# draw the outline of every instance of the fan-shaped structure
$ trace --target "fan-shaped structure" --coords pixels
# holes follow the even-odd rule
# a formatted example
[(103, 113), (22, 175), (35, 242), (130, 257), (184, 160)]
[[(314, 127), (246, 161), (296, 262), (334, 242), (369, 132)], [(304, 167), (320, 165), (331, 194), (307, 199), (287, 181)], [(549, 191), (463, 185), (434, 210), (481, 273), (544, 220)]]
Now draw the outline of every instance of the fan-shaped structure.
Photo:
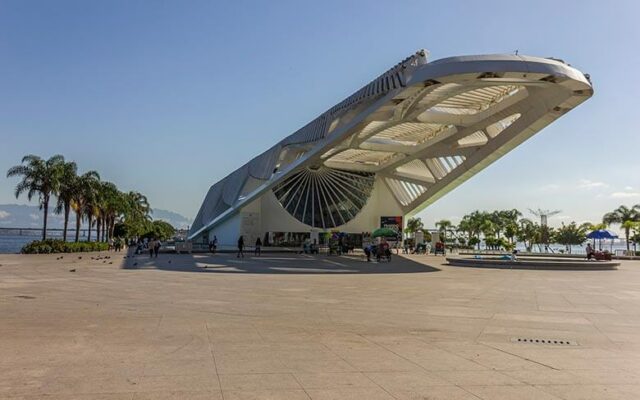
[(527, 139), (544, 127), (592, 96), (593, 90), (588, 76), (560, 60), (516, 55), (488, 55), (453, 57), (428, 63), (425, 51), (420, 51), (401, 62), (297, 131), (210, 187), (188, 237), (197, 242), (205, 242), (214, 234), (222, 244), (233, 244), (241, 234), (249, 244), (257, 237), (271, 237), (276, 233), (305, 233), (332, 230), (355, 233), (369, 232), (379, 227), (388, 216), (397, 220), (424, 208)]
[(280, 204), (284, 207), (287, 212), (299, 221), (312, 227), (326, 229), (344, 225), (355, 217), (363, 208), (373, 189), (375, 178), (375, 174), (367, 172), (349, 171), (321, 166), (317, 167), (305, 167), (274, 187), (273, 191)]

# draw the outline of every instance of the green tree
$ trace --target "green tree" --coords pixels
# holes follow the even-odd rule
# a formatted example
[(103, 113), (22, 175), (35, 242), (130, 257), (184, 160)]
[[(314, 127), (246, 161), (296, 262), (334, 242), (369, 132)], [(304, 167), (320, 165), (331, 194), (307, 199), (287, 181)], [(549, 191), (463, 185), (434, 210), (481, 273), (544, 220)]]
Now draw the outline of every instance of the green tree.
[(14, 177), (18, 176), (23, 178), (15, 188), (15, 195), (17, 199), (25, 191), (30, 202), (36, 193), (39, 197), (39, 206), (43, 213), (43, 225), (42, 240), (46, 239), (49, 204), (52, 195), (56, 194), (59, 188), (61, 179), (64, 162), (64, 157), (60, 155), (55, 155), (46, 160), (34, 155), (27, 155), (22, 158), (21, 164), (10, 168), (7, 173), (7, 177)]
[(444, 220), (437, 221), (435, 224), (443, 238), (441, 242), (446, 243), (447, 237), (447, 233), (451, 232), (454, 227), (454, 225), (449, 220), (443, 219)]
[(175, 228), (170, 224), (164, 221), (160, 220), (155, 220), (149, 224), (147, 232), (142, 235), (142, 237), (151, 238), (155, 238), (161, 240), (166, 240), (172, 237), (175, 233)]
[(571, 245), (582, 245), (586, 240), (587, 228), (586, 230), (584, 224), (578, 226), (575, 222), (571, 222), (568, 226), (563, 223), (562, 222), (562, 226), (555, 230), (553, 237), (554, 241), (558, 243), (566, 246), (568, 252), (571, 253)]
[(414, 217), (408, 219), (406, 229), (405, 227), (404, 232), (412, 237), (416, 234), (415, 233), (423, 229), (424, 225), (420, 217)]
[(640, 221), (640, 203), (630, 208), (626, 206), (622, 205), (611, 212), (608, 213), (603, 216), (603, 223), (607, 225), (616, 224), (620, 224), (625, 233), (627, 251), (630, 251), (629, 243), (630, 231), (633, 227), (633, 223)]
[(516, 236), (519, 241), (524, 242), (526, 250), (530, 252), (539, 235), (539, 226), (535, 223), (528, 219), (524, 218), (519, 220), (520, 228)]
[(127, 232), (133, 237), (140, 237), (149, 230), (149, 226), (151, 219), (151, 210), (147, 198), (140, 193), (132, 191), (124, 194), (125, 208), (124, 206), (123, 220)]
[(63, 241), (67, 241), (68, 226), (72, 202), (76, 186), (77, 174), (77, 166), (75, 162), (66, 162), (62, 165), (62, 169), (60, 183), (57, 195), (57, 202), (55, 210), (56, 214), (64, 213)]

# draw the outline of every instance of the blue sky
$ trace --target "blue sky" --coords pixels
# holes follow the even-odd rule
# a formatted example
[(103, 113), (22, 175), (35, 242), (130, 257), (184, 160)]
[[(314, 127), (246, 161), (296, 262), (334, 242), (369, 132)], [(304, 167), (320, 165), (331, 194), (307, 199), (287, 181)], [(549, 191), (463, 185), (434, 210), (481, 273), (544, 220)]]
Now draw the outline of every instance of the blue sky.
[[(620, 204), (640, 204), (640, 137), (634, 117), (638, 114), (640, 29), (637, 22), (638, 2), (554, 1), (405, 1), (383, 2), (333, 1), (312, 2), (292, 1), (44, 1), (0, 0), (0, 171), (5, 171), (29, 152), (47, 157), (58, 152), (78, 162), (81, 169), (95, 169), (125, 190), (134, 189), (146, 193), (154, 207), (173, 210), (192, 218), (210, 185), (312, 119), (415, 50), (427, 47), (432, 59), (465, 54), (520, 52), (524, 54), (559, 57), (591, 75), (597, 93), (593, 98), (559, 120), (420, 214), (431, 226), (436, 219), (458, 217), (475, 209), (543, 207), (563, 210), (552, 222), (595, 220)], [(16, 203), (12, 191), (16, 180), (0, 177), (0, 203)]]

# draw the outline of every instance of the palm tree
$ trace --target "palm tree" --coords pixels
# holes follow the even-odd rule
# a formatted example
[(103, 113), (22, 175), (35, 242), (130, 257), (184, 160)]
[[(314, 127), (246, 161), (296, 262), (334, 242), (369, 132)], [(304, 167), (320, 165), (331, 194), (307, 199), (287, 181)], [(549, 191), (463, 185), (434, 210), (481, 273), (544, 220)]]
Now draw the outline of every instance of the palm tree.
[(520, 224), (520, 228), (517, 235), (518, 240), (524, 242), (526, 247), (527, 251), (531, 251), (534, 243), (538, 241), (539, 235), (539, 226), (532, 221), (526, 218), (522, 218), (519, 222)]
[(134, 191), (130, 191), (123, 196), (126, 204), (123, 219), (128, 231), (135, 236), (141, 236), (147, 228), (150, 220), (151, 209), (146, 196)]
[(71, 204), (73, 200), (73, 196), (76, 185), (77, 175), (77, 167), (75, 162), (65, 162), (62, 166), (62, 172), (59, 189), (57, 195), (57, 204), (55, 210), (56, 214), (64, 213), (64, 218), (63, 239), (66, 243), (67, 237), (68, 225), (71, 208)]
[(17, 199), (21, 194), (26, 192), (29, 202), (37, 193), (39, 197), (39, 205), (43, 212), (43, 225), (42, 240), (46, 239), (49, 204), (51, 196), (56, 194), (60, 185), (60, 180), (62, 173), (62, 165), (64, 165), (64, 157), (60, 155), (55, 155), (46, 160), (34, 155), (27, 155), (23, 157), (20, 165), (12, 166), (7, 173), (7, 177), (21, 176), (22, 180), (18, 184), (15, 189), (15, 195)]
[(75, 241), (79, 242), (79, 237), (81, 222), (84, 219), (88, 205), (91, 201), (91, 197), (94, 193), (93, 191), (99, 182), (100, 176), (96, 171), (88, 171), (76, 179), (73, 188), (73, 192), (71, 206), (76, 214), (76, 232)]
[(423, 222), (422, 222), (420, 217), (416, 217), (412, 218), (409, 218), (407, 222), (407, 226), (405, 229), (405, 233), (406, 233), (412, 236), (418, 231), (422, 230), (424, 226)]
[(443, 238), (442, 243), (446, 243), (447, 232), (452, 230), (453, 226), (454, 227), (450, 220), (441, 220), (435, 223), (436, 227), (438, 227), (440, 233), (442, 234)]
[(621, 225), (625, 232), (626, 246), (628, 252), (630, 249), (629, 243), (630, 231), (632, 228), (633, 224), (626, 224), (626, 222), (636, 222), (640, 221), (640, 203), (630, 208), (623, 205), (620, 206), (616, 209), (608, 213), (603, 216), (603, 223), (607, 225), (615, 223)]
[(587, 228), (584, 224), (578, 225), (574, 222), (571, 222), (568, 226), (562, 223), (561, 227), (556, 230), (553, 236), (554, 241), (560, 244), (565, 245), (568, 253), (571, 253), (571, 245), (581, 245), (587, 240), (586, 235), (588, 230), (585, 228)]
[(123, 203), (123, 199), (115, 184), (108, 182), (101, 182), (99, 189), (99, 194), (98, 227), (102, 226), (102, 231), (98, 230), (103, 242), (112, 237), (112, 229), (115, 223), (116, 217), (124, 210)]

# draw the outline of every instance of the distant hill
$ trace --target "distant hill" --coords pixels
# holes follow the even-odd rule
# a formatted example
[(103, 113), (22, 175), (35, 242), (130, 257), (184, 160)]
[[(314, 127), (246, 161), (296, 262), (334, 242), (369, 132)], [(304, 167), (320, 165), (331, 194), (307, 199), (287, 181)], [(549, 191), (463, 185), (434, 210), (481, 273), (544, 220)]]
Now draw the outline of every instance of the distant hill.
[(192, 225), (192, 220), (178, 213), (166, 210), (158, 209), (153, 209), (152, 216), (154, 220), (161, 220), (165, 221), (169, 223), (173, 226), (178, 229), (186, 228)]
[[(40, 228), (42, 225), (42, 213), (38, 206), (29, 205), (7, 204), (2, 204), (0, 207), (0, 227), (21, 228)], [(162, 220), (168, 222), (176, 228), (185, 228), (191, 225), (191, 220), (177, 213), (171, 211), (159, 209), (154, 209), (152, 215), (154, 220)], [(48, 221), (49, 228), (63, 228), (63, 216), (54, 214), (52, 209), (50, 209), (50, 215)], [(73, 212), (70, 218), (70, 225), (75, 227), (75, 215)]]

